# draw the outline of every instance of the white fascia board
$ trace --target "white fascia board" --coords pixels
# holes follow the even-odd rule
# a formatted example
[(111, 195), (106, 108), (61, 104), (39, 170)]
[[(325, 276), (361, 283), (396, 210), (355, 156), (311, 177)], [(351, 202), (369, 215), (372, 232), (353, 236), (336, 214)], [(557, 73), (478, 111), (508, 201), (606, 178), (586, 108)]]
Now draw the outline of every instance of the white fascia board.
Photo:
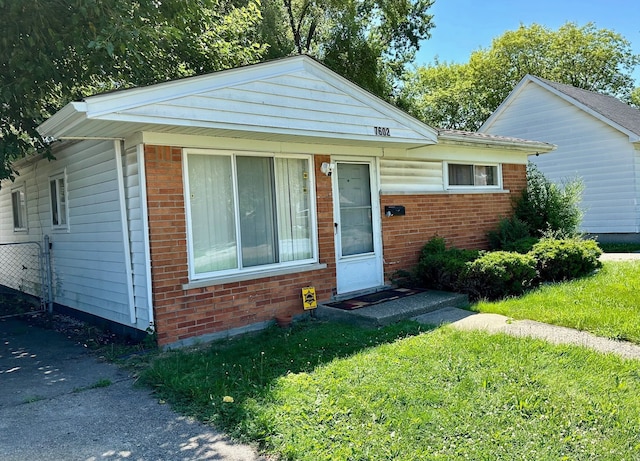
[(42, 137), (52, 137), (58, 139), (60, 139), (64, 137), (65, 132), (87, 119), (86, 112), (86, 104), (83, 102), (71, 102), (64, 107), (36, 128)]

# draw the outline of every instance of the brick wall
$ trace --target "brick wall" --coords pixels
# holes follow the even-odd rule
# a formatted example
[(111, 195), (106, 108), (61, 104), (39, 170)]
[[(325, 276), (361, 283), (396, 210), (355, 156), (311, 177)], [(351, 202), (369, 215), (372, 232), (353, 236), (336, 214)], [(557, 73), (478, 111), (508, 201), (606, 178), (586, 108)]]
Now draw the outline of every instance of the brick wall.
[[(316, 197), (318, 221), (319, 262), (327, 265), (327, 269), (216, 285), (202, 288), (183, 290), (182, 285), (188, 283), (188, 268), (187, 241), (182, 176), (182, 152), (180, 148), (146, 145), (145, 153), (153, 295), (156, 328), (160, 345), (172, 344), (183, 340), (266, 321), (284, 313), (297, 314), (302, 313), (301, 287), (315, 286), (319, 300), (329, 300), (335, 285), (335, 254), (331, 178), (321, 174), (316, 174)], [(511, 194), (468, 194), (386, 195), (381, 197), (381, 211), (387, 205), (405, 205), (407, 216), (382, 218), (385, 271), (387, 279), (395, 270), (411, 268), (417, 262), (417, 255), (423, 244), (435, 234), (445, 237), (450, 244), (463, 248), (479, 248), (487, 246), (486, 232), (496, 225), (500, 216), (509, 215), (511, 208), (511, 197), (526, 186), (525, 165), (503, 165), (504, 188), (511, 190)], [(314, 171), (319, 172), (321, 163), (330, 161), (328, 156), (314, 156)]]
[(445, 238), (448, 244), (459, 248), (476, 249), (487, 248), (488, 242), (486, 236), (487, 232), (496, 227), (500, 217), (510, 215), (512, 210), (512, 198), (519, 195), (526, 186), (526, 165), (506, 165), (502, 167), (504, 188), (511, 193), (481, 194), (436, 194), (414, 195), (382, 195), (381, 200), (381, 210), (384, 214), (384, 205), (404, 205), (406, 209), (406, 216), (382, 217), (382, 231), (383, 235), (385, 280), (389, 280), (394, 272), (401, 269), (408, 270), (415, 266), (421, 248), (434, 234)]
[[(160, 345), (167, 345), (186, 339), (227, 330), (269, 320), (284, 313), (298, 314), (303, 312), (301, 294), (301, 288), (314, 285), (319, 299), (328, 299), (335, 284), (335, 259), (333, 235), (333, 217), (331, 179), (321, 174), (316, 179), (320, 262), (328, 265), (327, 269), (233, 283), (221, 284), (198, 289), (183, 290), (182, 285), (188, 283), (188, 266), (187, 243), (182, 175), (182, 152), (180, 148), (146, 145), (145, 153), (153, 295), (156, 328)], [(324, 161), (329, 161), (329, 157), (317, 156), (315, 160), (315, 171), (319, 171), (319, 165)]]

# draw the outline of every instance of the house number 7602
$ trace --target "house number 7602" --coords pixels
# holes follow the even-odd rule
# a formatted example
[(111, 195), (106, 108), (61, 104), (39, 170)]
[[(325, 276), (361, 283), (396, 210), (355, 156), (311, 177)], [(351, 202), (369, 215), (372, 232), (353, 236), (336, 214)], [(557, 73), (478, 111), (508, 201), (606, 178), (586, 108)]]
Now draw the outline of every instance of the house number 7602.
[(391, 136), (390, 132), (390, 128), (386, 127), (382, 127), (374, 126), (374, 134), (378, 136), (384, 136), (388, 137)]

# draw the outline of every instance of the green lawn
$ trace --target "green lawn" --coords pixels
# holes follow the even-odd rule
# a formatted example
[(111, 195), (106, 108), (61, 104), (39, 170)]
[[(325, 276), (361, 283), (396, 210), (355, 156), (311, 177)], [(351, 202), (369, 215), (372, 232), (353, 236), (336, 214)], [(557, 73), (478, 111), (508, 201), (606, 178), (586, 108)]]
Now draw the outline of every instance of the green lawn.
[(522, 297), (496, 302), (481, 302), (474, 305), (473, 309), (482, 312), (490, 312), (502, 314), (517, 319), (529, 319), (589, 331), (597, 335), (610, 338), (627, 340), (640, 344), (640, 260), (627, 262), (605, 262), (603, 268), (595, 275), (566, 283), (546, 285)]
[[(276, 329), (206, 346), (196, 351), (172, 351), (154, 359), (142, 372), (140, 379), (178, 410), (214, 424), (238, 438), (256, 443), (265, 451), (290, 460), (609, 460), (640, 459), (640, 361), (626, 360), (579, 347), (551, 345), (541, 340), (459, 331), (449, 327), (430, 330), (409, 321), (378, 330), (310, 321), (288, 330)], [(498, 311), (515, 317), (548, 315), (543, 319), (564, 325), (574, 317), (577, 326), (595, 325), (597, 332), (614, 337), (640, 338), (635, 324), (640, 324), (635, 303), (640, 281), (640, 263), (607, 263), (598, 274), (583, 280), (547, 286), (519, 300), (477, 305), (482, 310)]]
[[(409, 321), (378, 330), (308, 321), (288, 331), (276, 328), (254, 335), (205, 346), (195, 351), (174, 351), (161, 355), (145, 368), (140, 379), (180, 411), (213, 424), (238, 438), (256, 443), (265, 451), (290, 460), (589, 460), (640, 460), (640, 361), (627, 360), (574, 346), (555, 346), (539, 340), (456, 330), (447, 326), (433, 331)], [(639, 323), (640, 263), (608, 263), (594, 276), (570, 283), (549, 285), (518, 300), (477, 304), (477, 309), (583, 328), (612, 337), (629, 338), (640, 343)]]

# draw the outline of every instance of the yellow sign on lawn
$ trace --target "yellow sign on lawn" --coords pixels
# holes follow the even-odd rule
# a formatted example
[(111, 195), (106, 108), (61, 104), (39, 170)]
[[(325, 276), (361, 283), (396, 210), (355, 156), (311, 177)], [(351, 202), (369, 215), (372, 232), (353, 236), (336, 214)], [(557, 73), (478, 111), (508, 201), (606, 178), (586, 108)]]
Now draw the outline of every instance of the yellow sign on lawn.
[(314, 309), (317, 307), (317, 303), (316, 296), (315, 287), (306, 287), (302, 288), (302, 292), (303, 304), (305, 310)]

